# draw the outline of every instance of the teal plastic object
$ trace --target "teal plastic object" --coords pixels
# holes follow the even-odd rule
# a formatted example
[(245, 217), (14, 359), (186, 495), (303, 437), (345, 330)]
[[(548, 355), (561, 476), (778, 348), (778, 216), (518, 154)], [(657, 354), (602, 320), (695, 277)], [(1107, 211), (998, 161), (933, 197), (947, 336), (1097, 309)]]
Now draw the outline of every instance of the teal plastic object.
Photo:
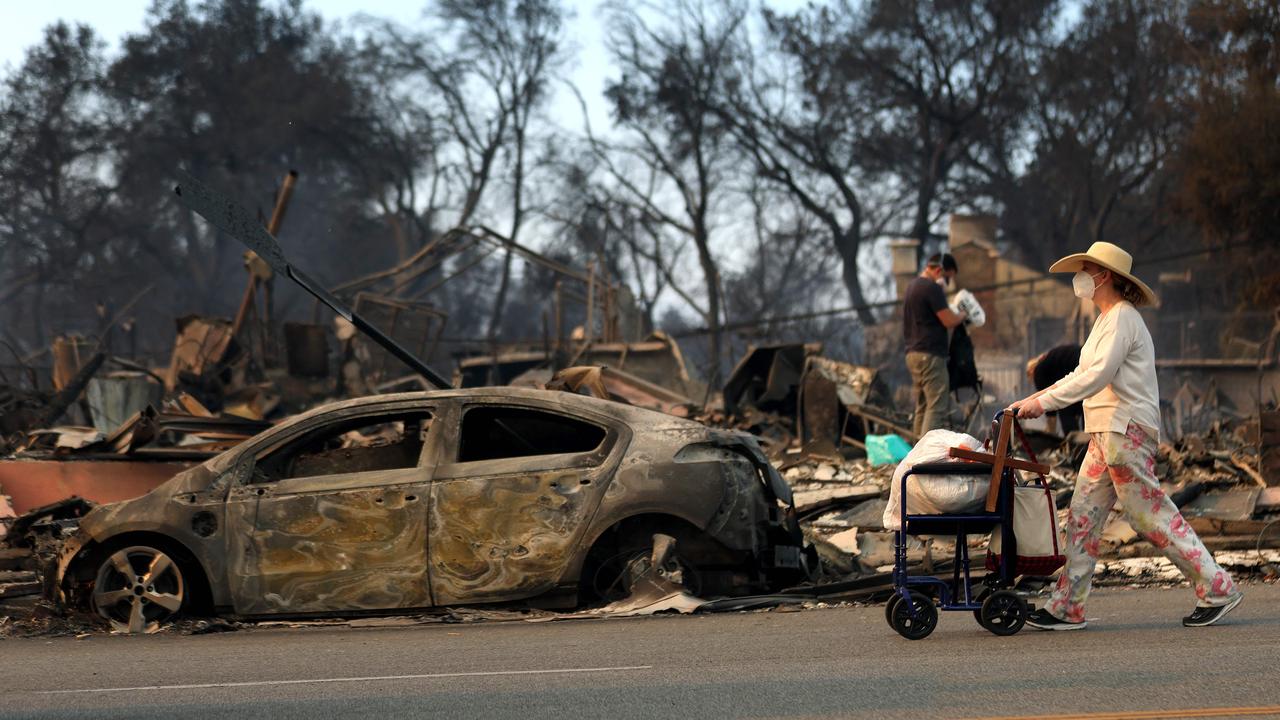
[(886, 435), (867, 435), (865, 439), (867, 457), (870, 464), (874, 466), (899, 463), (907, 456), (911, 449), (911, 445), (903, 438), (895, 433)]

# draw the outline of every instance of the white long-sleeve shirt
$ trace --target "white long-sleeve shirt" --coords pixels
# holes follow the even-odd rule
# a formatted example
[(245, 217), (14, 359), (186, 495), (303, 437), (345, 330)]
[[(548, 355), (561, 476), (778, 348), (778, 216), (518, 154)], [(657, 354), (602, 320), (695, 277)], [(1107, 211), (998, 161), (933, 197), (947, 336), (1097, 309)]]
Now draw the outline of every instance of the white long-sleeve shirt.
[(1129, 422), (1139, 425), (1158, 441), (1160, 425), (1159, 394), (1152, 338), (1138, 310), (1129, 303), (1122, 301), (1099, 317), (1082, 349), (1078, 367), (1042, 394), (1039, 399), (1045, 411), (1058, 410), (1083, 400), (1085, 431), (1089, 433), (1106, 432), (1125, 433)]

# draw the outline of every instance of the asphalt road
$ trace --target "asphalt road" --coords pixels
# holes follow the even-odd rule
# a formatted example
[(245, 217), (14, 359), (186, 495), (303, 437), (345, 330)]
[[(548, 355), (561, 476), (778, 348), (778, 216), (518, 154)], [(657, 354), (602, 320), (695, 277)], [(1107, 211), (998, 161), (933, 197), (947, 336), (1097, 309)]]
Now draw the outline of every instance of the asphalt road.
[(131, 718), (269, 717), (314, 720), (333, 717), (552, 718), (580, 717), (795, 718), (803, 717), (972, 718), (1112, 712), (1102, 717), (1280, 717), (1280, 586), (1247, 585), (1245, 602), (1220, 626), (1186, 630), (1179, 621), (1193, 603), (1189, 589), (1099, 589), (1090, 603), (1091, 626), (1083, 632), (1051, 633), (1028, 629), (1003, 639), (981, 630), (968, 613), (944, 613), (933, 636), (915, 643), (900, 638), (885, 624), (881, 606), (698, 616), (355, 628), (260, 629), (215, 635), (0, 640), (0, 717)]

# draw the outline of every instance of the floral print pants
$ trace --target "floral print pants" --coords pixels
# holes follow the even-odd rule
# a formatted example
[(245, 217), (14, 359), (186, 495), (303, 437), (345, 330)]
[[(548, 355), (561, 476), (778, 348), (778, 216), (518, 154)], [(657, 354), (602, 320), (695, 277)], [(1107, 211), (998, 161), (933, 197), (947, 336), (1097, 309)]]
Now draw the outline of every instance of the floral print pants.
[(1237, 592), (1232, 578), (1216, 562), (1177, 508), (1162, 490), (1154, 473), (1157, 443), (1138, 425), (1130, 422), (1125, 433), (1094, 433), (1080, 471), (1064, 529), (1067, 563), (1046, 607), (1049, 613), (1061, 620), (1080, 622), (1085, 620), (1084, 605), (1089, 593), (1104, 526), (1118, 497), (1128, 522), (1137, 533), (1159, 548), (1194, 586), (1200, 606), (1224, 605)]

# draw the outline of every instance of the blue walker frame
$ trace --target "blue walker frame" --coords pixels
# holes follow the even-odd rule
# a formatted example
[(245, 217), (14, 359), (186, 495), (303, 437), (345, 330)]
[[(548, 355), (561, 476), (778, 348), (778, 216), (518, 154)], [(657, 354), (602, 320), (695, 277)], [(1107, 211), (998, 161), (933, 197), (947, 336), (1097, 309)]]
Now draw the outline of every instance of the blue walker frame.
[[(913, 588), (931, 601), (934, 594), (940, 599), (936, 609), (946, 611), (981, 611), (983, 606), (979, 597), (975, 596), (967, 538), (970, 534), (991, 532), (995, 525), (999, 524), (1003, 549), (995, 570), (981, 579), (987, 593), (1012, 588), (1015, 580), (1016, 548), (1012, 519), (1014, 476), (1013, 468), (1006, 467), (1002, 469), (995, 511), (957, 514), (908, 514), (906, 504), (906, 483), (912, 475), (938, 474), (991, 477), (995, 467), (991, 464), (968, 462), (934, 462), (912, 467), (902, 476), (900, 489), (900, 527), (895, 531), (893, 579), (894, 595), (889, 598), (890, 604), (898, 598), (907, 603), (907, 610), (913, 620), (917, 615), (916, 607), (910, 602)], [(936, 576), (911, 576), (907, 570), (907, 539), (909, 535), (954, 535), (956, 546), (955, 566), (949, 581)], [(1000, 424), (1004, 411), (1000, 410), (993, 419), (993, 430)], [(994, 431), (990, 442), (998, 444)], [(1008, 445), (1012, 445), (1012, 437), (1007, 437)], [(920, 637), (933, 632), (931, 628)], [(893, 624), (891, 613), (888, 621)]]

